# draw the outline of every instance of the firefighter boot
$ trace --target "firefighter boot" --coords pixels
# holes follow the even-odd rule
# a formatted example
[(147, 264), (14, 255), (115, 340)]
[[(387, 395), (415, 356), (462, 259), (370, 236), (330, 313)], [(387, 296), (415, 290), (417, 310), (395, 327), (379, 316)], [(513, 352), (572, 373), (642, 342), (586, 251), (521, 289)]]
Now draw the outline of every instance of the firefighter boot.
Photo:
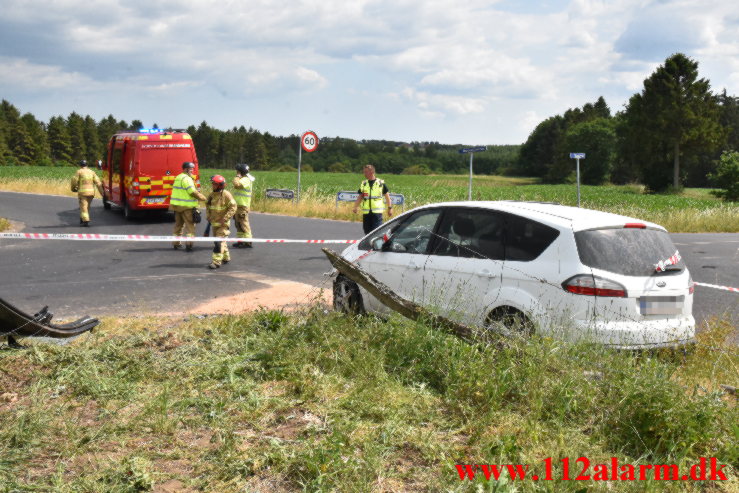
[(244, 248), (253, 248), (252, 243), (253, 242), (245, 242), (244, 244)]
[(89, 221), (83, 221), (82, 224), (83, 227), (88, 227), (90, 226)]
[(211, 270), (219, 269), (220, 265), (213, 263), (212, 263), (208, 265), (208, 268)]

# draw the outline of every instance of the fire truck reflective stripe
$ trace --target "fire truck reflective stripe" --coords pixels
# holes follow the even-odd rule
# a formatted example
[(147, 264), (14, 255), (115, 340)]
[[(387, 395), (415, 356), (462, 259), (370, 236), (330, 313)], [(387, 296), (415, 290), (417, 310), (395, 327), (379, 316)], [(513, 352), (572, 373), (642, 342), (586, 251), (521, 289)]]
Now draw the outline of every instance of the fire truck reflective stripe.
[(139, 135), (141, 136), (138, 136), (138, 140), (148, 140), (148, 136), (143, 135)]
[(716, 289), (739, 293), (739, 288), (727, 286), (716, 285), (704, 283), (696, 282), (694, 282), (695, 285), (700, 286)]
[[(0, 239), (31, 239), (54, 240), (93, 241), (117, 241), (140, 242), (164, 242), (181, 241), (186, 237), (188, 241), (203, 242), (213, 242), (213, 237), (164, 236), (138, 235), (81, 234), (75, 233), (64, 234), (58, 233), (0, 233)], [(344, 239), (271, 239), (249, 238), (248, 241), (256, 243), (287, 243), (310, 244), (354, 244), (361, 240), (353, 239), (350, 240)], [(219, 241), (235, 242), (244, 240), (244, 238), (229, 237), (225, 237)]]
[(171, 140), (172, 138), (172, 136), (170, 135), (160, 135), (160, 140)]

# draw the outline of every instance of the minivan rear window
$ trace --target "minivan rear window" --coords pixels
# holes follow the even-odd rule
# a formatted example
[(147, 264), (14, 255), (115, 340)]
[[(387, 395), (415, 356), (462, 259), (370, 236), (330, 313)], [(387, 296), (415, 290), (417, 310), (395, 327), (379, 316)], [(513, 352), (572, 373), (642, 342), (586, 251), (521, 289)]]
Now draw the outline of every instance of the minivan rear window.
[[(661, 261), (665, 261), (674, 255), (677, 250), (667, 232), (659, 230), (632, 228), (613, 228), (582, 231), (574, 233), (580, 259), (584, 265), (614, 273), (629, 276), (648, 276), (657, 274), (656, 265)], [(680, 272), (686, 267), (681, 259), (677, 264), (668, 266), (665, 274)]]

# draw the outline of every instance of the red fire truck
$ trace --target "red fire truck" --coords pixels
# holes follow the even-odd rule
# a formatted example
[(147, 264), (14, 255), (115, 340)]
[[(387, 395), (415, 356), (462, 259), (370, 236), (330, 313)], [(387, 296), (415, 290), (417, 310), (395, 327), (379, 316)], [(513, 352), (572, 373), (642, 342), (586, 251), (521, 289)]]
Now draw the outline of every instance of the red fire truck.
[(139, 211), (167, 210), (175, 177), (182, 171), (182, 163), (189, 161), (195, 163), (195, 184), (200, 189), (198, 162), (192, 138), (188, 133), (183, 130), (142, 129), (138, 132), (122, 132), (112, 136), (107, 147), (106, 159), (102, 166), (103, 173), (103, 185), (107, 198), (102, 199), (105, 209), (110, 209), (113, 203), (123, 208), (125, 217), (129, 219)]

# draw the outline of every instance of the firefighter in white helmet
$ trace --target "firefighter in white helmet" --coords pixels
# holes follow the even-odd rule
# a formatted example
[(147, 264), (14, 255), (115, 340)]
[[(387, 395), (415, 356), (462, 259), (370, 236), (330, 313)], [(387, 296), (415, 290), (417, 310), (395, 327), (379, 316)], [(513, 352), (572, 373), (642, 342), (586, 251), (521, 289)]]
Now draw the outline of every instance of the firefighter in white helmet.
[[(237, 208), (237, 204), (231, 193), (225, 190), (226, 181), (224, 177), (220, 175), (216, 175), (211, 178), (213, 190), (206, 200), (207, 219), (211, 225), (211, 236), (216, 237), (225, 238), (229, 236), (229, 229), (230, 221), (236, 212)], [(226, 241), (215, 241), (214, 246), (211, 264), (207, 265), (211, 269), (218, 269), (222, 264), (230, 261), (230, 255)]]
[(95, 187), (99, 190), (100, 194), (104, 197), (104, 192), (101, 181), (95, 172), (88, 168), (86, 160), (81, 160), (79, 163), (80, 168), (71, 180), (71, 191), (77, 193), (78, 197), (80, 213), (80, 225), (88, 228), (90, 223), (89, 208), (91, 203), (95, 195)]
[(237, 164), (235, 168), (236, 170), (236, 175), (233, 181), (234, 193), (234, 198), (237, 204), (237, 210), (234, 217), (237, 233), (238, 240), (234, 245), (235, 248), (251, 248), (253, 244), (249, 241), (243, 241), (252, 238), (248, 215), (250, 208), (252, 193), (252, 183), (254, 178), (249, 172), (249, 166), (246, 164)]
[[(195, 225), (194, 214), (198, 214), (199, 199), (203, 201), (207, 198), (197, 190), (193, 178), (195, 168), (195, 164), (191, 162), (184, 162), (182, 165), (182, 172), (174, 180), (170, 202), (170, 208), (175, 212), (175, 224), (173, 232), (173, 236), (178, 236), (195, 237)], [(173, 244), (174, 249), (179, 249), (182, 245), (180, 241), (175, 241)], [(193, 242), (186, 242), (186, 250), (191, 251), (193, 247)]]

